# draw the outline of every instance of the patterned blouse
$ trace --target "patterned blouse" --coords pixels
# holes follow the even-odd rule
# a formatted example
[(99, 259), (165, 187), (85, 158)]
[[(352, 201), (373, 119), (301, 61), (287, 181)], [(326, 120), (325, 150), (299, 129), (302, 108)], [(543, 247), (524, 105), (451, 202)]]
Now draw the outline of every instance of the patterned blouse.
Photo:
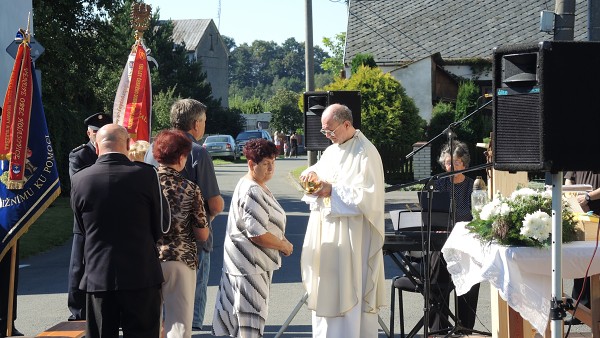
[[(462, 182), (454, 184), (454, 194), (456, 206), (456, 215), (455, 219), (457, 222), (464, 221), (471, 221), (473, 218), (471, 212), (471, 195), (473, 188), (474, 180), (466, 175), (465, 178)], [(452, 188), (452, 182), (450, 177), (445, 177), (435, 182), (435, 190), (451, 192)]]
[(278, 250), (261, 247), (253, 243), (250, 238), (266, 234), (268, 232), (282, 240), (285, 232), (286, 218), (284, 210), (269, 191), (264, 189), (253, 180), (243, 177), (239, 181), (233, 194), (228, 217), (224, 248), (224, 271), (232, 275), (249, 275), (258, 274), (279, 269), (281, 265), (281, 257)]
[(204, 228), (208, 226), (208, 222), (200, 189), (196, 184), (184, 178), (174, 169), (161, 165), (159, 165), (158, 172), (163, 193), (167, 199), (171, 210), (171, 223), (170, 228), (157, 243), (159, 254), (159, 259), (164, 262), (167, 261), (181, 261), (187, 265), (192, 269), (196, 270), (199, 264), (197, 254), (196, 239), (192, 228)]

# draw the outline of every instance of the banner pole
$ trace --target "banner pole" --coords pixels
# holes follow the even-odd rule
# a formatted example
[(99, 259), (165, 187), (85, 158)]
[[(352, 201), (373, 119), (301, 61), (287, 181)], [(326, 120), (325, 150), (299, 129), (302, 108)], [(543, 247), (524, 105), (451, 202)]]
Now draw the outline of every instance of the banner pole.
[(8, 299), (7, 323), (7, 329), (6, 336), (12, 336), (13, 324), (13, 319), (14, 315), (13, 311), (14, 297), (15, 269), (16, 262), (17, 248), (18, 243), (17, 240), (11, 249), (10, 274), (9, 282)]

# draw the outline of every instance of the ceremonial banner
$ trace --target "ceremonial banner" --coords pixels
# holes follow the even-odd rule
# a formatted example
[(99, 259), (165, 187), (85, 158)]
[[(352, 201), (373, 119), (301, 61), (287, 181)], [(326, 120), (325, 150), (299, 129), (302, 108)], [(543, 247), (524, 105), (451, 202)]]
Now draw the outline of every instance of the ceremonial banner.
[(14, 95), (12, 108), (5, 104), (1, 122), (2, 138), (10, 143), (6, 146), (11, 150), (6, 156), (9, 160), (0, 161), (0, 260), (16, 241), (28, 230), (30, 226), (56, 198), (60, 193), (60, 187), (54, 154), (48, 131), (40, 95), (40, 91), (29, 53), (29, 45), (25, 42), (19, 46), (18, 56), (21, 55), (21, 60), (17, 59), (11, 75), (11, 83), (17, 83), (12, 90), (9, 84), (7, 96)]
[(150, 123), (152, 104), (151, 79), (149, 69), (146, 49), (139, 40), (133, 47), (126, 64), (118, 87), (113, 109), (113, 121), (127, 129), (133, 141), (139, 140), (150, 141)]

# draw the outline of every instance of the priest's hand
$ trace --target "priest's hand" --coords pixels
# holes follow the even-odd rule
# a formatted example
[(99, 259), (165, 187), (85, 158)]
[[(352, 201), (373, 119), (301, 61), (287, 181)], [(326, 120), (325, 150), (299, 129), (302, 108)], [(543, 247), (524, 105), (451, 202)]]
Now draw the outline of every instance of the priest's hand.
[(302, 175), (301, 174), (299, 178), (301, 182), (317, 182), (319, 181), (319, 177), (318, 176), (314, 171), (311, 171), (307, 173)]
[(332, 188), (332, 184), (328, 182), (324, 181), (321, 182), (321, 187), (318, 191), (314, 192), (314, 195), (321, 197), (329, 197), (331, 196)]

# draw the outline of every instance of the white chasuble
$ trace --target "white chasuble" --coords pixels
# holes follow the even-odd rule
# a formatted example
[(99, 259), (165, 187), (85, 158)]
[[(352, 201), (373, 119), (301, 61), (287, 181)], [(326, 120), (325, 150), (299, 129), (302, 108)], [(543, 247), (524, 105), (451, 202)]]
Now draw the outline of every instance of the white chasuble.
[(380, 155), (374, 146), (358, 129), (354, 136), (343, 144), (333, 144), (324, 151), (318, 163), (306, 169), (304, 173), (315, 172), (319, 178), (332, 184), (332, 192), (329, 198), (318, 198), (311, 203), (311, 211), (302, 251), (301, 262), (302, 280), (308, 294), (307, 305), (319, 317), (336, 317), (343, 316), (355, 306), (360, 304), (362, 312), (377, 313), (379, 308), (386, 304), (382, 247), (384, 240), (384, 174)]

